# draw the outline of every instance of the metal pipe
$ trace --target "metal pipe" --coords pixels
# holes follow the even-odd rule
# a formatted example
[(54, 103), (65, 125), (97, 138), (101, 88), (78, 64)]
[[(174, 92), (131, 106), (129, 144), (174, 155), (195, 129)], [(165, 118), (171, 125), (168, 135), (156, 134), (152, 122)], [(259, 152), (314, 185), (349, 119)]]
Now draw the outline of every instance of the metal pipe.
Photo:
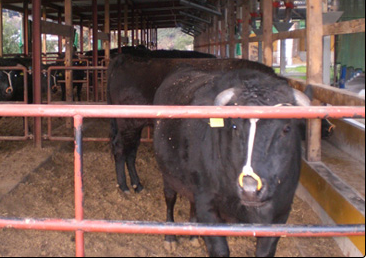
[(352, 236), (365, 236), (365, 224), (355, 225), (347, 225), (327, 226), (315, 225), (311, 226), (305, 225), (280, 225), (238, 224), (221, 224), (217, 225), (209, 224), (187, 223), (171, 223), (149, 222), (117, 221), (107, 221), (85, 220), (81, 222), (74, 220), (42, 219), (44, 220), (26, 219), (0, 219), (0, 228), (36, 230), (67, 231), (74, 231), (81, 230), (85, 232), (99, 232), (112, 233), (135, 234), (177, 235), (185, 235), (189, 236), (193, 235), (202, 236), (231, 236), (270, 237), (329, 237)]
[(227, 106), (223, 107), (211, 106), (150, 106), (152, 105), (143, 106), (97, 105), (29, 105), (21, 104), (17, 105), (13, 104), (2, 104), (0, 111), (0, 116), (22, 117), (26, 116), (43, 117), (73, 117), (79, 115), (85, 118), (156, 118), (164, 119), (187, 118), (195, 118), (199, 119), (210, 118), (248, 118), (271, 119), (285, 119), (292, 118), (297, 119), (348, 118), (365, 118), (365, 107), (318, 106), (304, 107), (297, 106), (285, 107), (255, 106)]
[(209, 8), (192, 2), (184, 0), (180, 0), (180, 4), (196, 9), (213, 14), (213, 15), (222, 16), (222, 13), (216, 10), (212, 9)]
[[(82, 130), (83, 120), (82, 116), (78, 115), (74, 117), (75, 140), (74, 143), (74, 172), (75, 206), (75, 217), (77, 222), (82, 222), (84, 218), (83, 205), (83, 151)], [(84, 232), (80, 229), (75, 231), (76, 253), (76, 257), (84, 257), (85, 252), (84, 251)]]

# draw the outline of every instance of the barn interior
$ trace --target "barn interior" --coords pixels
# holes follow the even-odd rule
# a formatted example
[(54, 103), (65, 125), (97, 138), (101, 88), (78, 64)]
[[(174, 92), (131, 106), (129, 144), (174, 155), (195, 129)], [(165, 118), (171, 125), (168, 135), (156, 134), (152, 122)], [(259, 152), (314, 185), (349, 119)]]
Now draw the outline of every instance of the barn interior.
[[(109, 0), (0, 0), (0, 11), (9, 10), (20, 13), (23, 18), (21, 56), (32, 58), (32, 66), (23, 72), (32, 71), (33, 103), (55, 106), (76, 105), (106, 105), (107, 68), (114, 55), (123, 53), (123, 47), (143, 47), (152, 51), (159, 49), (158, 40), (160, 29), (177, 28), (194, 39), (194, 50), (214, 55), (219, 59), (244, 59), (253, 60), (252, 50), (255, 49), (255, 60), (278, 69), (278, 73), (287, 76), (286, 44), (291, 40), (297, 41), (304, 62), (307, 68), (303, 79), (289, 77), (290, 86), (303, 91), (309, 83), (314, 87), (314, 106), (365, 107), (364, 87), (365, 2), (360, 0), (308, 0), (304, 1), (290, 0)], [(70, 218), (74, 216), (72, 180), (73, 168), (72, 152), (74, 135), (71, 119), (59, 117), (16, 118), (8, 115), (5, 105), (13, 102), (0, 102), (0, 168), (0, 221), (10, 217), (25, 218)], [(359, 118), (329, 119), (336, 129), (330, 139), (321, 139), (320, 119), (309, 120), (307, 138), (303, 143), (303, 158), (302, 173), (293, 212), (288, 224), (365, 225), (365, 133), (364, 116)], [(144, 182), (153, 182), (142, 195), (122, 196), (112, 185), (115, 181), (108, 141), (109, 120), (87, 119), (84, 123), (84, 167), (86, 174), (86, 218), (99, 220), (164, 221), (163, 198), (160, 187), (159, 172), (155, 163), (151, 144), (150, 129), (146, 128), (138, 164), (144, 172), (140, 177), (145, 177)], [(51, 256), (73, 255), (76, 250), (74, 233), (56, 234), (43, 235), (39, 232), (32, 233), (8, 230), (0, 224), (0, 256), (16, 255)], [(320, 239), (314, 238), (312, 243), (309, 239), (286, 238), (279, 248), (279, 256), (365, 256), (365, 239), (364, 235)], [(167, 256), (163, 248), (149, 246), (162, 244), (162, 236), (153, 239), (148, 236), (120, 238), (106, 234), (86, 238), (86, 255), (113, 256), (125, 252), (129, 256)], [(42, 93), (42, 73), (50, 75), (55, 68), (50, 67), (45, 70), (43, 65), (60, 60), (65, 70), (66, 101), (61, 101), (52, 95), (50, 86)], [(74, 53), (79, 61), (84, 63), (85, 75), (82, 79), (83, 91), (82, 101), (74, 101), (73, 72), (77, 71)], [(229, 239), (235, 256), (253, 256), (253, 240), (236, 239)], [(205, 253), (188, 247), (189, 241), (183, 240), (177, 256), (204, 256)], [(46, 53), (47, 35), (58, 36), (58, 53)], [(14, 56), (3, 52), (4, 34), (0, 33), (0, 57), (8, 60)], [(186, 203), (182, 200), (182, 208), (177, 215), (181, 221), (186, 221)], [(14, 239), (16, 244), (23, 244), (25, 250), (13, 249), (5, 239)], [(84, 35), (87, 31), (91, 51), (85, 51)], [(92, 166), (99, 170), (105, 170), (106, 174), (97, 175)], [(23, 165), (18, 164), (19, 154), (25, 159)], [(148, 209), (142, 204), (146, 201), (152, 204)], [(20, 105), (28, 103), (25, 99), (14, 104)], [(24, 238), (33, 239), (37, 242), (26, 241), (22, 242)], [(241, 240), (247, 248), (243, 254)], [(53, 207), (53, 202), (65, 209)], [(92, 194), (94, 185), (99, 190)], [(60, 177), (60, 186), (54, 184)], [(101, 183), (107, 178), (108, 186)], [(90, 199), (100, 199), (94, 204)], [(102, 212), (111, 209), (109, 215)], [(67, 243), (58, 247), (55, 243)], [(286, 245), (294, 249), (286, 251)], [(162, 210), (153, 214), (157, 207)], [(64, 58), (59, 59), (60, 54), (64, 54)], [(55, 196), (52, 200), (48, 193)], [(136, 245), (135, 238), (141, 243)], [(9, 170), (14, 175), (9, 177)], [(276, 48), (278, 59), (274, 53)], [(98, 50), (104, 50), (102, 55)]]

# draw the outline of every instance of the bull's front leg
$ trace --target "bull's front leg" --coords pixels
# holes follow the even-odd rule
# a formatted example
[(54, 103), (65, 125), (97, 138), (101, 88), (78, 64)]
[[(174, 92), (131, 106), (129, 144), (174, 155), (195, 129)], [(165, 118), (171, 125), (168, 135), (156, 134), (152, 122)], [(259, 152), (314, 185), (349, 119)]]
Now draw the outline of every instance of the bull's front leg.
[(124, 149), (126, 156), (126, 162), (131, 181), (131, 184), (136, 193), (142, 192), (143, 188), (143, 187), (140, 181), (136, 168), (136, 160), (138, 148), (140, 144), (142, 129), (137, 129), (133, 134), (129, 135), (129, 140), (125, 139), (124, 143), (126, 143), (124, 147)]
[(260, 237), (262, 238), (257, 238), (256, 256), (257, 257), (273, 257), (275, 256), (276, 250), (277, 245), (280, 238), (270, 238)]
[[(197, 219), (199, 223), (208, 223), (216, 224), (224, 222), (219, 216), (216, 207), (212, 207), (215, 202), (212, 198), (214, 197), (203, 194), (197, 197), (196, 198), (196, 211)], [(230, 253), (226, 237), (203, 237), (204, 241), (205, 241), (206, 247), (210, 257), (229, 257)]]
[(125, 166), (125, 156), (121, 153), (117, 153), (114, 155), (115, 161), (115, 166), (117, 178), (118, 186), (124, 193), (130, 193), (129, 189), (126, 183)]
[[(169, 184), (164, 181), (164, 193), (166, 204), (167, 209), (166, 218), (166, 222), (174, 222), (174, 207), (176, 202), (177, 196), (177, 192), (172, 189), (169, 185)], [(171, 253), (175, 251), (177, 248), (177, 239), (175, 235), (166, 235), (165, 238), (164, 247), (167, 251)]]

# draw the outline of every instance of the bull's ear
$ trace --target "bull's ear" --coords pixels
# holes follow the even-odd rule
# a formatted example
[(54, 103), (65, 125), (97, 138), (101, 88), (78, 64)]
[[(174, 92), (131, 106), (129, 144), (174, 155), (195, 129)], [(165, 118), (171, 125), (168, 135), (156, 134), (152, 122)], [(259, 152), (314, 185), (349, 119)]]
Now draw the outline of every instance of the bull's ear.
[(214, 104), (216, 106), (226, 106), (233, 98), (236, 94), (236, 90), (237, 91), (235, 88), (232, 88), (222, 91), (220, 94), (219, 93), (215, 99)]
[(307, 95), (300, 91), (295, 89), (293, 89), (294, 96), (296, 103), (296, 105), (301, 106), (311, 106), (311, 101)]

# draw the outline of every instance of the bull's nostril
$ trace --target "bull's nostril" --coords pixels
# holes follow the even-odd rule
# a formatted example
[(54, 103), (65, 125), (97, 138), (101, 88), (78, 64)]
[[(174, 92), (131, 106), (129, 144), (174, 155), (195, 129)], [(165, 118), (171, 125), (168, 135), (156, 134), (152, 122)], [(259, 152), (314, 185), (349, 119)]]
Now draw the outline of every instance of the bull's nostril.
[(258, 189), (258, 181), (253, 178), (249, 176), (245, 176), (243, 179), (243, 189), (246, 193), (253, 194), (259, 192)]

